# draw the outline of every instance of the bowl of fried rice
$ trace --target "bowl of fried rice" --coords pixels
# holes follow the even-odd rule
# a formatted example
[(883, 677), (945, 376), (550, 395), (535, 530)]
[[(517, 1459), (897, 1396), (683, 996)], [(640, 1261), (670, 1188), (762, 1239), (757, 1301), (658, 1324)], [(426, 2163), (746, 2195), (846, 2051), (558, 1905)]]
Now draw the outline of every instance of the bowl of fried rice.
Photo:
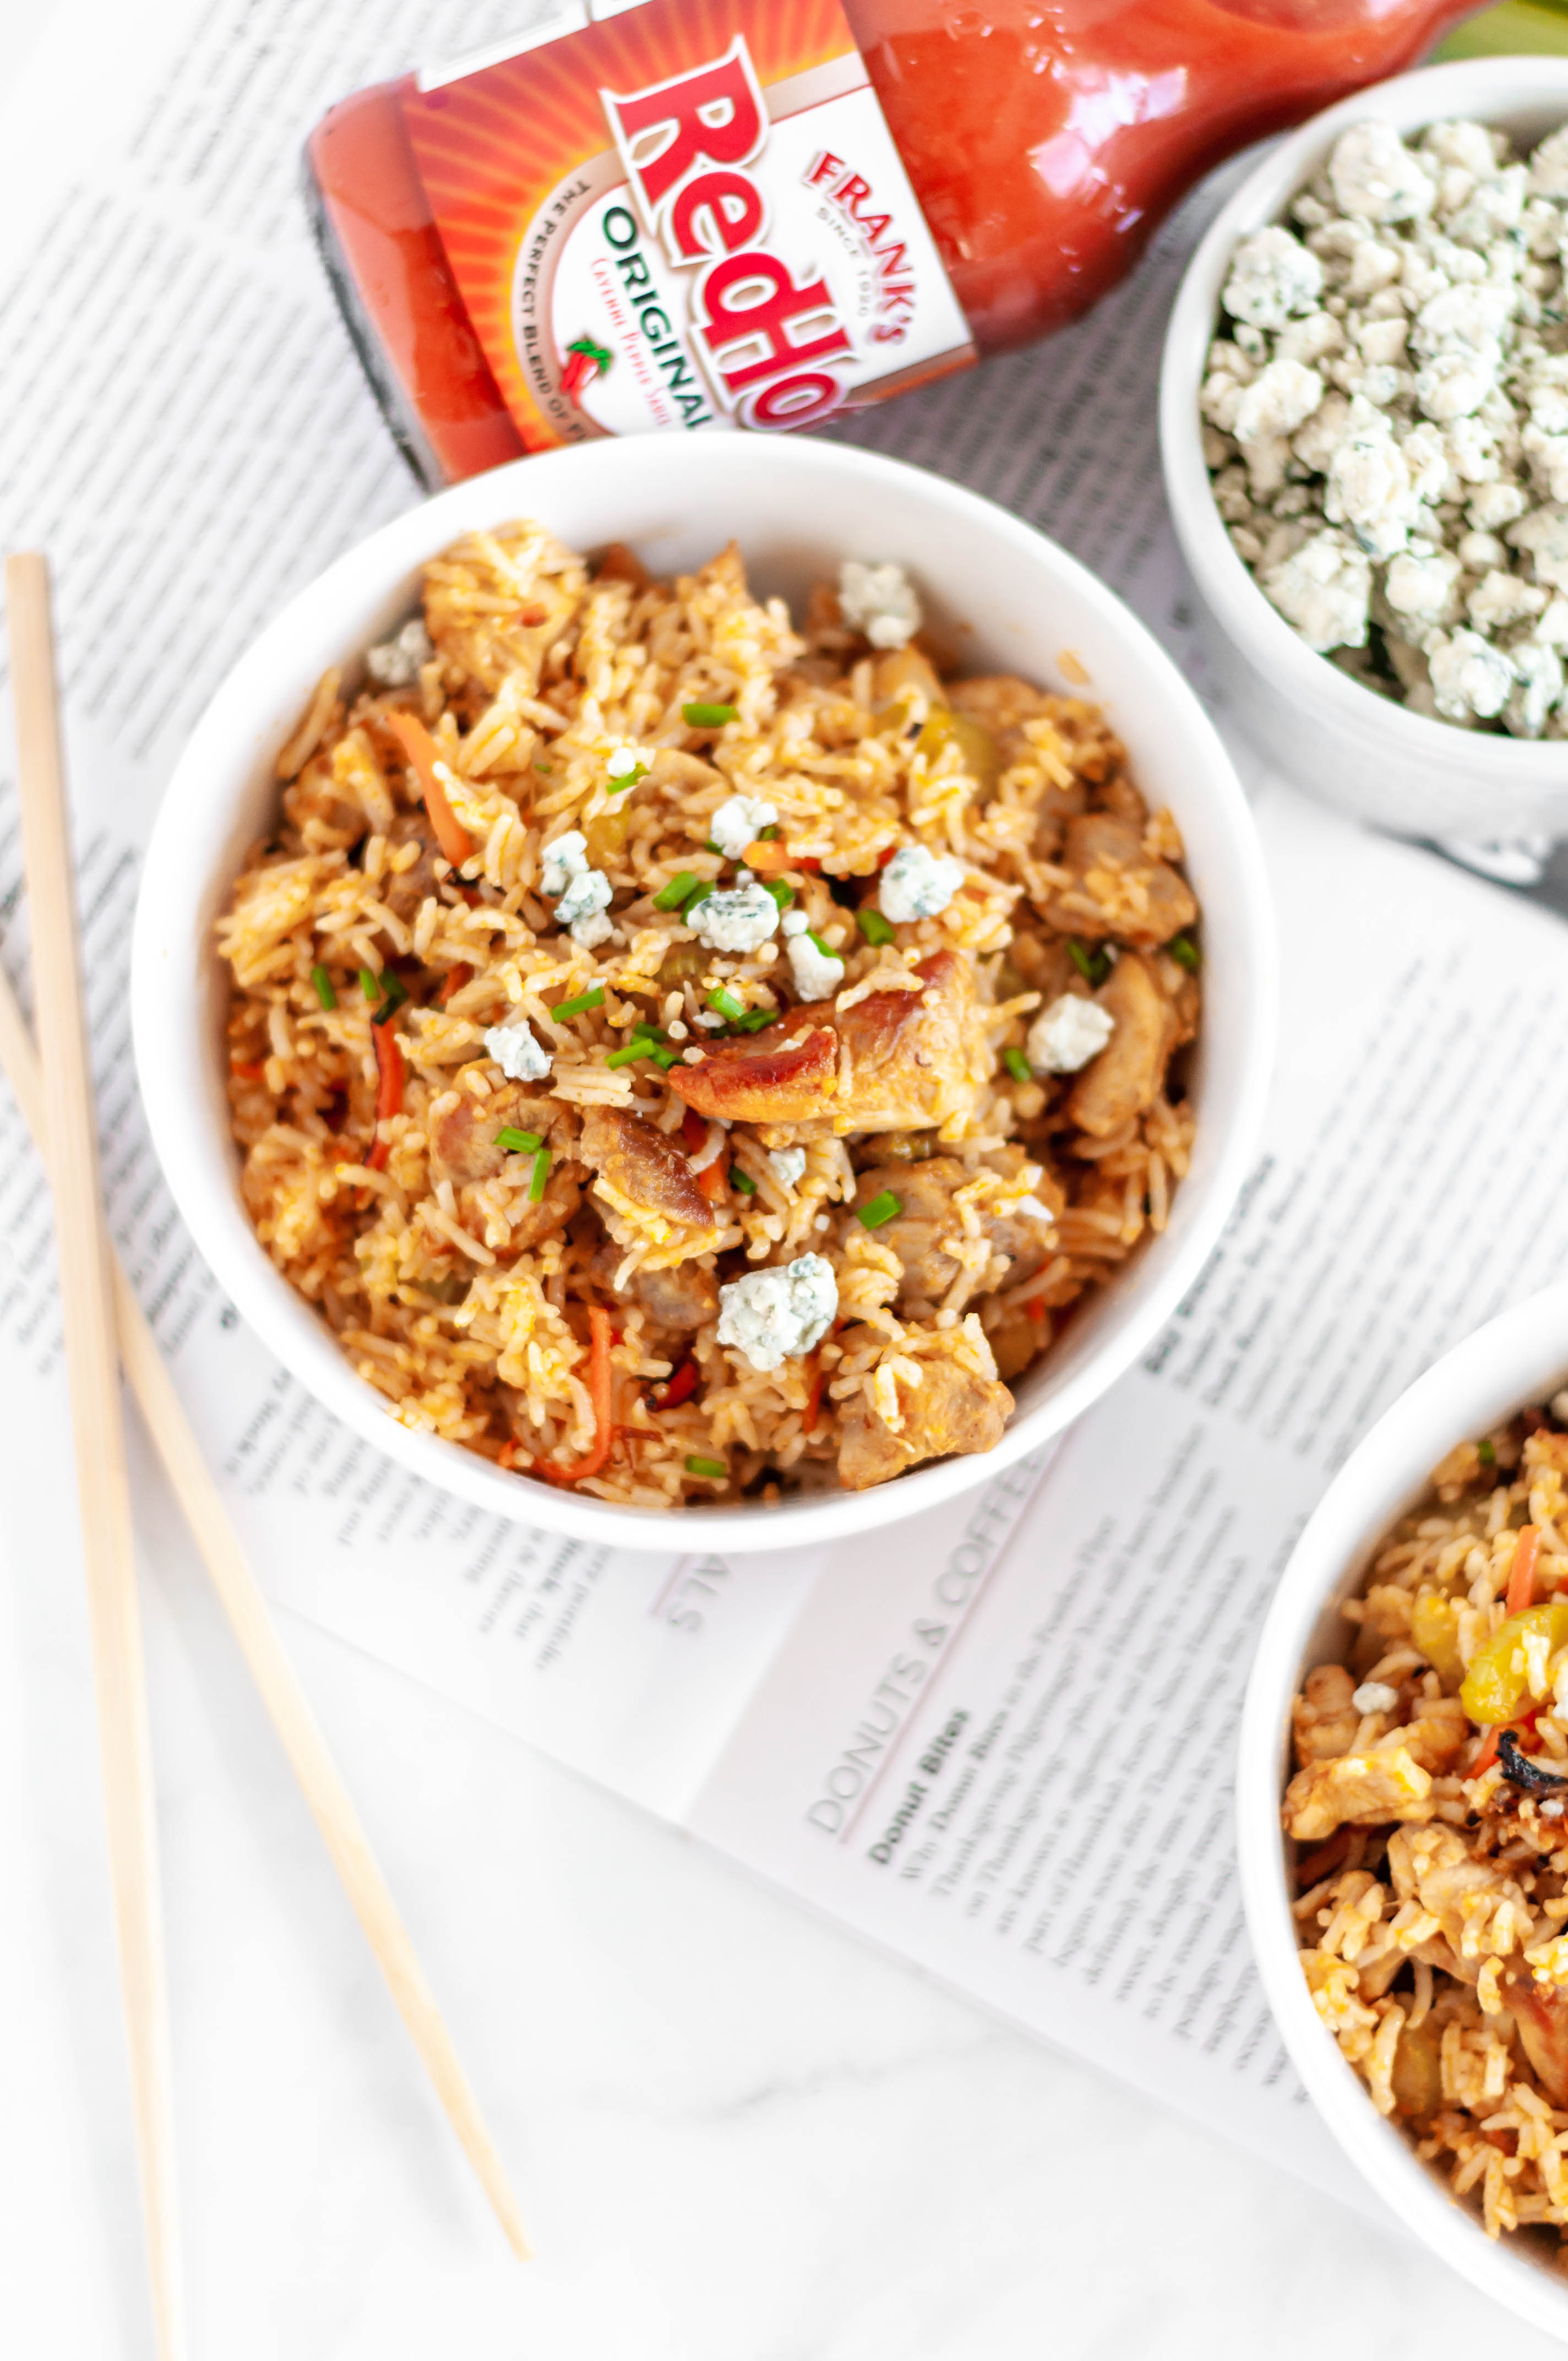
[(1298, 2070), (1339, 2142), (1408, 2226), (1480, 2288), (1556, 2335), (1568, 2334), (1568, 1286), (1554, 1286), (1497, 1318), (1434, 1366), (1382, 1419), (1332, 1482), (1293, 1554), (1264, 1628), (1244, 1711), (1237, 1786), (1239, 1857), (1249, 1929), (1268, 1996)]
[(948, 1498), (1058, 1433), (1147, 1346), (1198, 1273), (1245, 1170), (1266, 1082), (1273, 1018), (1272, 923), (1251, 821), (1223, 746), (1169, 661), (1114, 597), (1040, 535), (962, 489), (885, 458), (829, 443), (745, 437), (596, 444), (525, 462), (449, 489), (350, 552), (282, 612), (217, 693), (178, 769), (153, 835), (138, 912), (132, 997), (139, 1070), (155, 1141), (195, 1240), (241, 1313), (325, 1405), (405, 1465), (492, 1510), (622, 1545), (664, 1545), (654, 1519), (692, 1511), (706, 1546), (771, 1548), (878, 1525)]

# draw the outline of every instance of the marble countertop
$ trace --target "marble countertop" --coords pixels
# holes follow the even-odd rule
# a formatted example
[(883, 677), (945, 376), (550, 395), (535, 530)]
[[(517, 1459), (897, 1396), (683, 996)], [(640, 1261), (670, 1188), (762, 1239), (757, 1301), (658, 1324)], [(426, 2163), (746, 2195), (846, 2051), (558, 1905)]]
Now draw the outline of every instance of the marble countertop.
[[(1391, 2361), (1463, 2345), (1491, 2327), (1520, 2361), (1552, 2349), (1403, 2241), (997, 2024), (491, 1727), (293, 1620), (284, 1633), (370, 1831), (520, 2191), (540, 2259), (513, 2263), (433, 2103), (209, 1594), (164, 1572), (148, 1583), (148, 1646), (163, 1850), (192, 2356), (296, 2361), (1132, 2361), (1269, 2351), (1274, 2361), (1319, 2361), (1331, 2316)], [(0, 1594), (0, 1848), (12, 1901), (0, 1926), (0, 1993), (7, 2024), (0, 2143), (0, 2351), (64, 2361), (148, 2361), (128, 2118), (105, 1898), (82, 1609), (72, 1586), (16, 1567)]]

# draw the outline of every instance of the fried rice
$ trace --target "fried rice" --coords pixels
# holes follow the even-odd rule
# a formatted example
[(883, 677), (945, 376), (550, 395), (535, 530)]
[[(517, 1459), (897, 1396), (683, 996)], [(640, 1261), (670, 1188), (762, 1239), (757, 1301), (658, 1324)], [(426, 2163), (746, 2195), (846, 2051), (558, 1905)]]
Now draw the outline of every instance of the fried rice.
[(1309, 1675), (1292, 1712), (1296, 1771), (1284, 1797), (1284, 1829), (1298, 1841), (1299, 1957), (1318, 2011), (1383, 2114), (1393, 2117), (1495, 2236), (1534, 2224), (1568, 2236), (1568, 1393), (1458, 1447), (1436, 1469), (1430, 1499), (1394, 1528), (1377, 1552), (1362, 1593), (1343, 1607), (1354, 1632), (1348, 1664), (1321, 1664)]
[(397, 1419), (515, 1471), (646, 1509), (881, 1482), (933, 1455), (993, 1447), (1014, 1406), (1008, 1384), (1046, 1353), (1074, 1306), (1164, 1224), (1193, 1142), (1183, 1071), (1199, 1016), (1197, 915), (1171, 815), (1147, 811), (1102, 712), (1007, 675), (959, 680), (928, 640), (873, 648), (823, 585), (796, 628), (782, 600), (754, 598), (734, 547), (690, 577), (657, 582), (620, 545), (590, 563), (528, 521), (466, 536), (427, 567), (421, 611), (393, 639), (324, 676), (276, 763), (282, 790), (275, 832), (248, 856), (218, 928), (233, 977), (228, 1081), (246, 1201), (261, 1243)]

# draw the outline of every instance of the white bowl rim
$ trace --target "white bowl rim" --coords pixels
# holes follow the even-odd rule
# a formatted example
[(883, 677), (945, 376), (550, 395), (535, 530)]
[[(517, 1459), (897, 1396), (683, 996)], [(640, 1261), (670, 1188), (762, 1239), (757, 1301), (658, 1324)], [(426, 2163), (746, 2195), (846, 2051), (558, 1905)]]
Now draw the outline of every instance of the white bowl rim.
[(1377, 695), (1308, 646), (1269, 601), (1232, 544), (1215, 503), (1201, 445), (1198, 395), (1204, 355), (1218, 328), (1219, 299), (1232, 250), (1242, 236), (1280, 218), (1286, 203), (1310, 177), (1341, 131), (1371, 116), (1383, 115), (1403, 131), (1461, 116), (1480, 119), (1568, 97), (1568, 54), (1450, 60), (1370, 85), (1317, 115), (1269, 148), (1211, 225), (1186, 268), (1168, 326), (1159, 384), (1159, 434), (1167, 493), (1182, 551), (1226, 630), (1264, 675), (1299, 703), (1325, 708), (1337, 722), (1365, 734), (1385, 730), (1404, 735), (1411, 758), (1423, 754), (1445, 769), (1458, 763), (1506, 772), (1515, 785), (1562, 790), (1568, 803), (1568, 759), (1562, 741), (1532, 741), (1464, 730)]
[[(524, 1486), (461, 1446), (400, 1426), (308, 1312), (228, 1199), (219, 1204), (205, 1191), (174, 1191), (196, 1245), (246, 1321), (306, 1389), (351, 1430), (440, 1489), (461, 1496), (490, 1513), (600, 1544), (645, 1551), (685, 1547), (737, 1554), (817, 1544), (896, 1523), (982, 1485), (1080, 1418), (1152, 1343), (1195, 1280), (1233, 1208), (1260, 1131), (1271, 1072), (1277, 1001), (1277, 965), (1270, 891), (1252, 817), (1227, 751), (1190, 688), (1146, 626), (1107, 587), (1047, 537), (965, 487), (882, 454), (813, 437), (724, 437), (726, 451), (756, 450), (758, 463), (798, 476), (804, 497), (829, 498), (835, 478), (870, 475), (918, 489), (923, 501), (981, 520), (990, 533), (1047, 563), (1080, 604), (1135, 650), (1141, 665), (1186, 705), (1210, 799), (1245, 884), (1230, 924), (1250, 986), (1232, 1081), (1235, 1114), (1207, 1179), (1207, 1200), (1157, 1280), (1131, 1291), (1115, 1326), (1069, 1383), (1037, 1406), (1018, 1412), (992, 1453), (938, 1462), (862, 1493), (828, 1491), (774, 1504), (671, 1512), (622, 1507), (545, 1485)], [(496, 516), (528, 512), (561, 470), (630, 465), (641, 442), (605, 441), (529, 457), (459, 483), (415, 505), (344, 553), (275, 616), (217, 688), (177, 764), (151, 833), (139, 892), (132, 958), (132, 1029), (148, 1122), (165, 1174), (197, 1171), (206, 1133), (195, 1090), (180, 1080), (181, 1051), (194, 1072), (206, 1051), (165, 942), (168, 915), (190, 903), (180, 816), (209, 773), (229, 764), (228, 712), (266, 671), (273, 643), (313, 618), (320, 645), (330, 646), (336, 587), (373, 564), (394, 584), (473, 522), (482, 503)]]
[(1275, 2020), (1302, 2081), (1340, 2146), (1408, 2229), (1479, 2290), (1553, 2334), (1568, 2337), (1568, 2282), (1525, 2249), (1488, 2239), (1479, 2223), (1420, 2160), (1401, 2132), (1376, 2114), (1367, 2092), (1317, 2015), (1298, 1960), (1289, 1913), (1278, 1812), (1283, 1748), (1289, 1710), (1312, 1631), (1327, 1602), (1352, 1590), (1379, 1537), (1426, 1490), (1431, 1469), (1454, 1444), (1549, 1392), (1568, 1369), (1568, 1280), (1541, 1290), (1491, 1320), (1431, 1365), (1380, 1418), (1335, 1476), (1295, 1546), (1266, 1617), (1248, 1681), (1238, 1741), (1235, 1808), (1239, 1872), (1249, 1937)]

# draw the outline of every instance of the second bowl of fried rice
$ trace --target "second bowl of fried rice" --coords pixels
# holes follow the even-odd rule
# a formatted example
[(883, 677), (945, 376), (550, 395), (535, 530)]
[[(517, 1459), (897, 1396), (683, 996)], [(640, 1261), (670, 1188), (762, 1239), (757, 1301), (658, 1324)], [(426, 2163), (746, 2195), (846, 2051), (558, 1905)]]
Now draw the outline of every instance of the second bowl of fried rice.
[(282, 613), (217, 694), (176, 774), (153, 838), (138, 917), (133, 997), (138, 1060), (153, 1134), (194, 1237), (240, 1311), (326, 1405), (410, 1467), (496, 1511), (625, 1545), (665, 1545), (672, 1513), (715, 1548), (774, 1547), (878, 1525), (952, 1495), (1065, 1427), (1148, 1345), (1198, 1271), (1245, 1172), (1266, 1083), (1274, 993), (1267, 895), (1245, 806), (1219, 741), (1169, 662), (1116, 599), (1045, 539), (958, 487), (849, 446), (743, 437), (597, 445), (521, 464), (444, 492), (350, 553)]
[(1237, 1775), (1238, 1849), (1249, 1933), (1270, 2003), (1296, 2067), (1331, 2131), (1404, 2224), (1477, 2287), (1561, 2338), (1568, 2329), (1568, 1287), (1557, 1285), (1497, 1317), (1436, 1364), (1384, 1415), (1332, 1482), (1293, 1553), (1261, 1634), (1244, 1712)]

